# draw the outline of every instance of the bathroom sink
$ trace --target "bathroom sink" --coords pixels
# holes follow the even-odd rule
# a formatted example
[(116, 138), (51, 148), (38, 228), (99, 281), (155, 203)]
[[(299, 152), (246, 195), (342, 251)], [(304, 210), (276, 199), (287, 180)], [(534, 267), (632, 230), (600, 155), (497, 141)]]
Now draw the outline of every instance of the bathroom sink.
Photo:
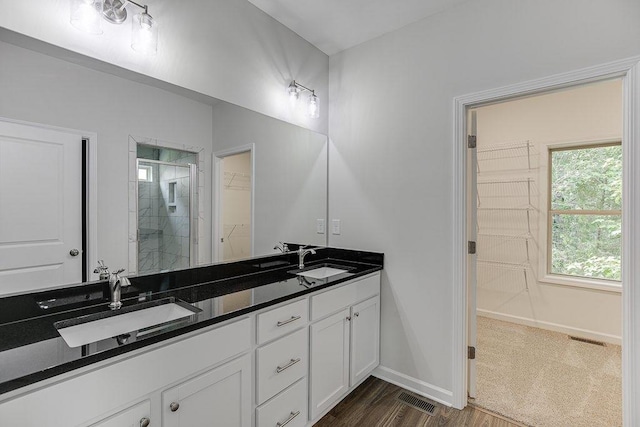
[(54, 323), (56, 328), (69, 347), (77, 347), (124, 334), (186, 318), (193, 315), (201, 310), (175, 298), (166, 298), (161, 300), (143, 303), (113, 311), (97, 313), (61, 321)]
[(321, 267), (315, 268), (308, 270), (300, 271), (295, 274), (309, 278), (319, 279), (323, 279), (334, 276), (340, 274), (348, 272), (348, 270), (327, 266), (323, 266)]

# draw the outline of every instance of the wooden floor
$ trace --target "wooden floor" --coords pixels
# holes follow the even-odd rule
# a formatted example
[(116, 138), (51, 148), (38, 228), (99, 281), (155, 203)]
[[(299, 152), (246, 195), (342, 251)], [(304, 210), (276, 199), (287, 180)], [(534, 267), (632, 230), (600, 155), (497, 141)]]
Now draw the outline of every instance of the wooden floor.
[(429, 427), (433, 426), (470, 427), (474, 426), (491, 427), (519, 427), (522, 425), (488, 413), (480, 409), (469, 406), (462, 411), (439, 405), (434, 416), (430, 416), (414, 408), (397, 401), (396, 397), (402, 389), (396, 386), (371, 376), (319, 421), (313, 427), (340, 427), (355, 426), (380, 427), (403, 426), (409, 427), (420, 426)]

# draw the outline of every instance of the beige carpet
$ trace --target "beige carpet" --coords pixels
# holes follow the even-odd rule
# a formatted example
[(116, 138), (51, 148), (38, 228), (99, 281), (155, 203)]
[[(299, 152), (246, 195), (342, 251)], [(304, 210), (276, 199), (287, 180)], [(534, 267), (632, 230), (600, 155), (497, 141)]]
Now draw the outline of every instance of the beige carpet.
[(477, 397), (475, 404), (531, 426), (542, 427), (614, 427), (622, 425), (621, 367), (621, 347), (609, 344), (605, 347), (570, 340), (563, 334), (482, 317), (478, 317), (477, 368)]

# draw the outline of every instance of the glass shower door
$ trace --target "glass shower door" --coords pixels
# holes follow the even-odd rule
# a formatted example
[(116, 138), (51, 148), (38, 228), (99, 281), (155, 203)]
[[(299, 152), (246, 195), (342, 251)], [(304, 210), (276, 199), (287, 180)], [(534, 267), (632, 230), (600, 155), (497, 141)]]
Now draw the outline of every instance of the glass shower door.
[(196, 166), (191, 164), (183, 165), (152, 160), (138, 159), (138, 274), (145, 274), (187, 268), (194, 264), (194, 249), (193, 240), (195, 224), (193, 213), (194, 209)]

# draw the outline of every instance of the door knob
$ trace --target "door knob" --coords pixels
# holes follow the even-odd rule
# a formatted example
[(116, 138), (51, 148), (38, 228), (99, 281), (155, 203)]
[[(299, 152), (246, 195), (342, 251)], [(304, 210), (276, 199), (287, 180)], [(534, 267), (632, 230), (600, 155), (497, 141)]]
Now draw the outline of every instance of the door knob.
[(70, 250), (70, 255), (74, 257), (79, 255), (79, 250), (74, 248), (75, 249)]

